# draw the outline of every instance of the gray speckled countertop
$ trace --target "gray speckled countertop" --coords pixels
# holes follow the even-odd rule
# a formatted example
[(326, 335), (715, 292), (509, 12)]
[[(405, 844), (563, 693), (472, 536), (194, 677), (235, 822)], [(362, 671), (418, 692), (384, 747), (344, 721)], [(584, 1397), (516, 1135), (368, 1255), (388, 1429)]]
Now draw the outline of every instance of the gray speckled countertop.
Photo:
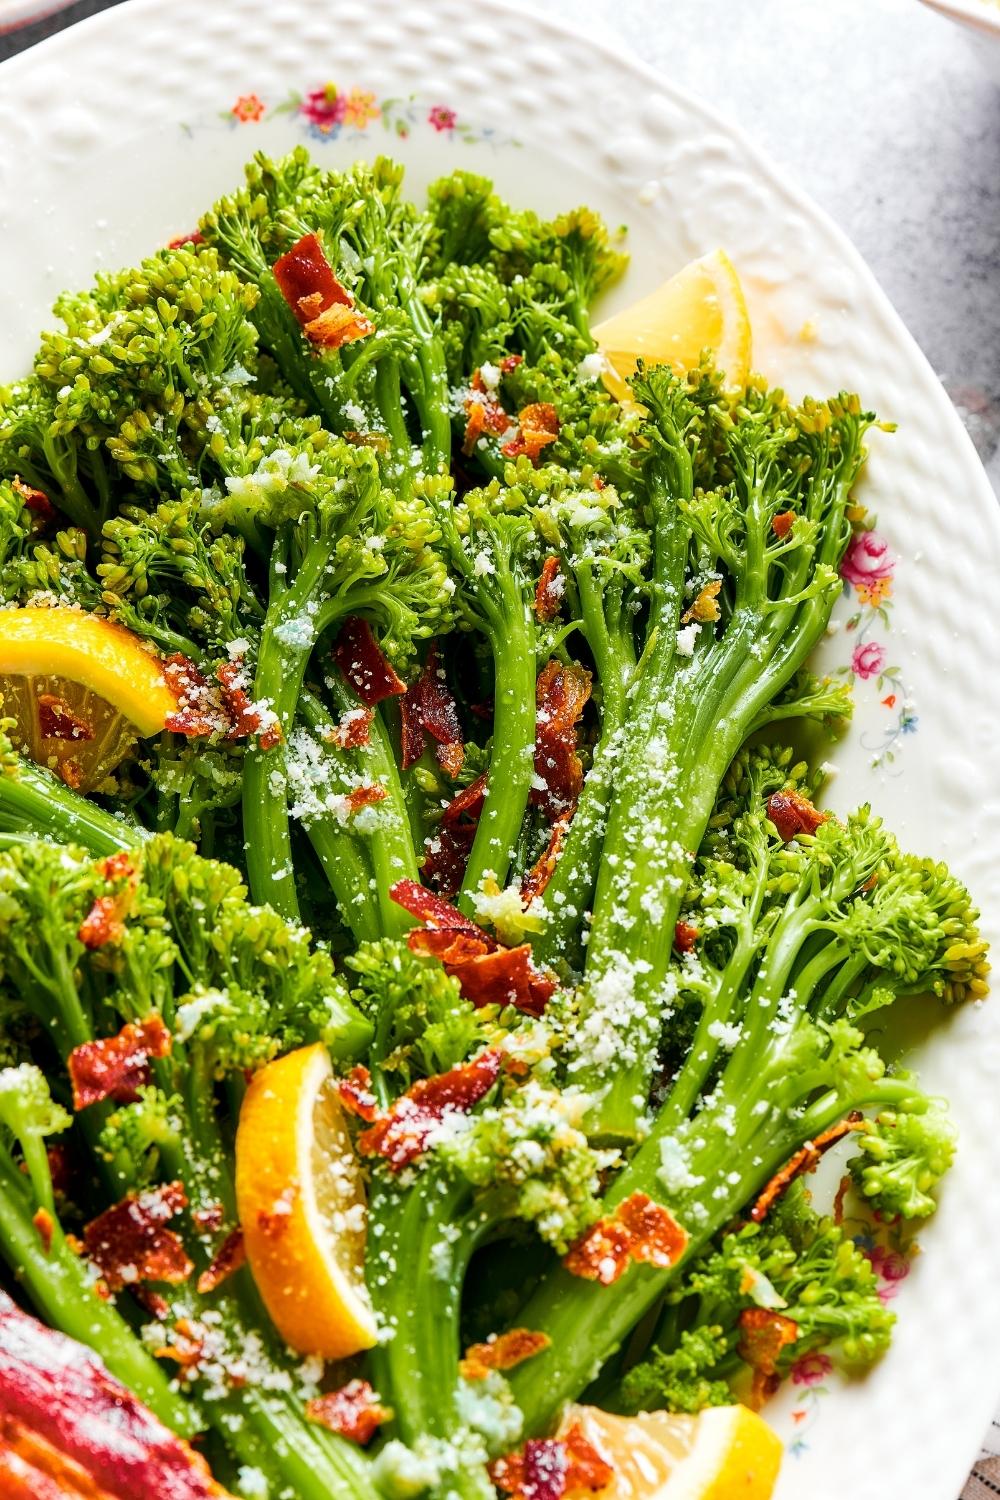
[[(979, 67), (969, 36), (914, 0), (712, 0), (710, 5), (684, 0), (536, 0), (537, 9), (630, 47), (673, 81), (691, 90), (741, 125), (823, 205), (855, 241), (934, 366), (966, 421), (996, 487), (1000, 491), (1000, 113), (1000, 89)], [(116, 0), (78, 0), (59, 14), (0, 38), (0, 59)]]

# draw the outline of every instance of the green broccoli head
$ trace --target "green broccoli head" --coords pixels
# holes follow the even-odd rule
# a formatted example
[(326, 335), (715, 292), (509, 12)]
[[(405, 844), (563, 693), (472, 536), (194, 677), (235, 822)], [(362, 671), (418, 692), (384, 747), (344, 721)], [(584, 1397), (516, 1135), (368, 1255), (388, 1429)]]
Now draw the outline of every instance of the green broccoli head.
[(943, 1108), (931, 1103), (923, 1109), (913, 1107), (882, 1111), (857, 1138), (858, 1152), (851, 1160), (850, 1171), (857, 1187), (883, 1218), (923, 1219), (930, 1216), (936, 1209), (935, 1188), (952, 1164), (956, 1148), (956, 1128)]

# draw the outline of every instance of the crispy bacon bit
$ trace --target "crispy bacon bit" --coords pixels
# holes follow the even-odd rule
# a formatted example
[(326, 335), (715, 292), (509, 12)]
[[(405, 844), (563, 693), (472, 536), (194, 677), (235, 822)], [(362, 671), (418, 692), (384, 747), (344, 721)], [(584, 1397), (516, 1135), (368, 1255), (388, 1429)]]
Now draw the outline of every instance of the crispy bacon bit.
[(477, 394), (466, 397), (465, 406), (467, 421), (462, 447), (463, 454), (471, 456), (480, 438), (486, 433), (496, 436), (504, 434), (512, 425), (512, 420), (500, 402), (487, 390), (477, 370), (471, 383)]
[(54, 1228), (54, 1221), (51, 1214), (44, 1208), (39, 1208), (32, 1218), (32, 1222), (39, 1236), (45, 1255), (49, 1253), (51, 1246)]
[(536, 683), (536, 715), (535, 775), (544, 785), (531, 790), (531, 800), (554, 819), (574, 807), (583, 784), (583, 769), (577, 750), (577, 724), (591, 695), (591, 674), (583, 668), (565, 665), (553, 658), (542, 670)]
[(204, 237), (199, 230), (194, 230), (175, 237), (168, 242), (167, 249), (176, 249), (190, 245), (199, 245), (204, 243)]
[(94, 902), (81, 924), (77, 934), (79, 940), (88, 950), (93, 951), (110, 943), (118, 943), (125, 932), (120, 897), (100, 896)]
[(358, 1137), (358, 1147), (364, 1155), (382, 1155), (393, 1172), (398, 1172), (422, 1155), (442, 1120), (450, 1114), (467, 1112), (486, 1095), (496, 1082), (501, 1071), (501, 1055), (498, 1049), (489, 1048), (470, 1061), (432, 1078), (419, 1080), (403, 1095), (367, 1130)]
[(477, 828), (476, 822), (448, 824), (443, 823), (425, 842), (423, 860), (420, 867), (422, 874), (433, 890), (443, 896), (453, 896), (461, 887)]
[(813, 835), (827, 816), (816, 809), (808, 799), (793, 788), (782, 792), (773, 792), (767, 801), (767, 816), (774, 825), (783, 842), (787, 843), (800, 834)]
[(402, 721), (402, 765), (404, 770), (410, 768), (422, 755), (428, 734), (435, 740), (435, 754), (439, 763), (448, 775), (455, 777), (461, 769), (464, 759), (464, 744), (455, 700), (446, 682), (436, 643), (432, 643), (421, 676), (406, 692), (400, 705)]
[(637, 1191), (616, 1207), (612, 1215), (600, 1219), (575, 1242), (564, 1259), (564, 1265), (572, 1274), (608, 1285), (618, 1280), (632, 1261), (647, 1263), (663, 1268), (676, 1264), (683, 1254), (689, 1237), (665, 1207), (656, 1203), (643, 1193)]
[(386, 789), (379, 784), (359, 786), (347, 793), (345, 798), (348, 814), (352, 816), (367, 806), (375, 805), (384, 800), (387, 795)]
[(74, 1109), (78, 1111), (107, 1098), (126, 1105), (138, 1099), (138, 1089), (151, 1083), (149, 1060), (170, 1055), (172, 1036), (158, 1015), (153, 1015), (140, 1023), (126, 1023), (117, 1035), (81, 1044), (72, 1051), (67, 1062), (72, 1085)]
[(500, 945), (497, 941), (455, 907), (415, 881), (406, 879), (396, 882), (390, 889), (389, 894), (391, 899), (432, 929), (440, 929), (452, 932), (463, 932), (478, 938), (486, 945), (485, 951), (491, 951)]
[(218, 695), (209, 679), (187, 657), (175, 652), (162, 661), (163, 675), (178, 704), (177, 710), (166, 717), (165, 726), (168, 730), (190, 737), (205, 736), (225, 731), (228, 727)]
[(556, 820), (552, 827), (548, 845), (523, 881), (521, 888), (522, 900), (526, 908), (536, 898), (543, 894), (555, 870), (571, 819), (571, 813), (565, 813)]
[[(225, 1492), (214, 1482), (203, 1459), (159, 1422), (131, 1392), (114, 1379), (94, 1353), (21, 1312), (5, 1294), (0, 1295), (0, 1435), (8, 1455), (15, 1452), (31, 1472), (31, 1487), (20, 1491), (6, 1487), (7, 1469), (0, 1468), (0, 1494), (40, 1500), (53, 1496), (86, 1496), (88, 1500), (132, 1500), (138, 1496), (156, 1496), (171, 1500), (224, 1500)], [(68, 1486), (80, 1473), (86, 1477), (76, 1489)], [(41, 1486), (44, 1479), (54, 1476), (52, 1491)]]
[(312, 233), (303, 236), (273, 264), (272, 272), (284, 298), (303, 328), (321, 312), (333, 305), (353, 307), (353, 297), (337, 278), (317, 236)]
[(370, 1088), (371, 1076), (367, 1067), (362, 1064), (358, 1064), (353, 1067), (348, 1075), (337, 1082), (337, 1090), (341, 1105), (350, 1113), (370, 1124), (374, 1122), (378, 1114), (378, 1100)]
[(341, 1388), (310, 1400), (305, 1409), (309, 1419), (346, 1438), (363, 1446), (369, 1443), (380, 1426), (393, 1418), (392, 1410), (382, 1405), (378, 1395), (367, 1380), (353, 1379)]
[(346, 344), (369, 336), (375, 332), (375, 323), (355, 308), (335, 304), (325, 309), (304, 325), (304, 333), (311, 342), (325, 348), (336, 349)]
[(515, 1367), (550, 1346), (551, 1340), (547, 1334), (522, 1328), (517, 1328), (500, 1335), (491, 1335), (487, 1341), (470, 1346), (460, 1363), (460, 1372), (466, 1380), (474, 1381), (485, 1379), (491, 1370), (505, 1371)]
[(265, 1235), (277, 1239), (287, 1231), (293, 1209), (299, 1194), (299, 1186), (297, 1182), (291, 1182), (283, 1190), (277, 1199), (273, 1201), (269, 1209), (259, 1210), (257, 1216), (258, 1226)]
[(750, 1218), (758, 1224), (764, 1220), (774, 1203), (797, 1177), (808, 1174), (815, 1170), (824, 1154), (839, 1140), (852, 1131), (864, 1128), (864, 1118), (860, 1111), (852, 1111), (849, 1115), (804, 1144), (768, 1182), (751, 1209)]
[(212, 1233), (218, 1231), (223, 1225), (225, 1218), (225, 1211), (221, 1202), (216, 1202), (192, 1211), (191, 1216), (193, 1222), (197, 1229), (205, 1233)]
[(692, 952), (700, 934), (698, 928), (684, 921), (678, 921), (675, 926), (674, 945), (677, 952), (684, 954)]
[(229, 724), (226, 734), (227, 740), (237, 740), (259, 732), (259, 745), (264, 751), (274, 748), (283, 740), (282, 730), (276, 718), (266, 724), (260, 708), (252, 702), (246, 690), (246, 675), (242, 660), (219, 664), (216, 675), (220, 685), (220, 696), (225, 714)]
[(56, 771), (61, 780), (72, 790), (79, 790), (83, 781), (83, 772), (79, 762), (71, 758), (64, 758), (57, 761)]
[(721, 614), (718, 598), (722, 585), (721, 580), (712, 580), (701, 589), (692, 604), (682, 617), (682, 623), (693, 621), (700, 623), (707, 623), (717, 621)]
[(187, 1199), (182, 1183), (177, 1181), (137, 1194), (130, 1194), (87, 1224), (84, 1230), (84, 1243), (87, 1254), (101, 1272), (112, 1293), (133, 1282), (156, 1281), (179, 1284), (186, 1280), (194, 1268), (178, 1235), (166, 1227), (166, 1222), (186, 1207)]
[(790, 510), (773, 516), (771, 528), (775, 536), (779, 539), (784, 539), (790, 531), (796, 517), (795, 512)]
[(484, 806), (488, 777), (488, 773), (484, 772), (454, 797), (444, 810), (442, 816), (442, 821), (445, 826), (454, 826), (463, 815), (478, 820)]
[(613, 1468), (583, 1434), (579, 1424), (573, 1424), (560, 1439), (530, 1439), (518, 1451), (494, 1461), (489, 1467), (489, 1474), (496, 1487), (516, 1500), (562, 1500), (563, 1496), (576, 1495), (583, 1491), (597, 1492), (606, 1489), (615, 1476)]
[(514, 353), (504, 356), (499, 363), (499, 368), (502, 375), (508, 375), (523, 362), (524, 355), (518, 353)]
[(780, 1382), (777, 1366), (782, 1350), (797, 1340), (799, 1330), (796, 1322), (782, 1314), (766, 1308), (752, 1307), (743, 1310), (739, 1316), (740, 1337), (737, 1352), (753, 1370), (750, 1406), (757, 1410), (776, 1389)]
[(200, 1274), (197, 1283), (197, 1291), (203, 1295), (212, 1292), (245, 1263), (246, 1255), (243, 1231), (238, 1227), (230, 1232), (220, 1246), (208, 1268)]
[(504, 445), (501, 450), (504, 456), (515, 458), (525, 453), (536, 467), (542, 449), (557, 439), (560, 429), (560, 422), (556, 408), (550, 403), (533, 403), (521, 409), (518, 416), (518, 436)]
[(558, 555), (550, 554), (545, 561), (536, 588), (534, 600), (534, 609), (537, 617), (541, 620), (547, 622), (553, 619), (559, 611), (564, 591), (564, 580), (560, 571), (560, 561)]
[(374, 715), (372, 709), (363, 707), (345, 710), (340, 720), (327, 737), (329, 742), (342, 749), (353, 749), (365, 747), (370, 743), (370, 730)]
[(26, 509), (33, 513), (41, 522), (48, 523), (55, 519), (57, 512), (45, 492), (23, 482), (16, 474), (11, 483), (13, 491), (20, 497)]
[(354, 615), (346, 620), (339, 633), (333, 652), (335, 662), (364, 705), (371, 708), (388, 697), (404, 695), (408, 689), (380, 648), (367, 621)]
[(56, 738), (77, 741), (87, 741), (94, 739), (94, 729), (90, 723), (76, 715), (64, 699), (54, 694), (45, 693), (38, 696), (38, 722), (40, 735), (45, 738)]

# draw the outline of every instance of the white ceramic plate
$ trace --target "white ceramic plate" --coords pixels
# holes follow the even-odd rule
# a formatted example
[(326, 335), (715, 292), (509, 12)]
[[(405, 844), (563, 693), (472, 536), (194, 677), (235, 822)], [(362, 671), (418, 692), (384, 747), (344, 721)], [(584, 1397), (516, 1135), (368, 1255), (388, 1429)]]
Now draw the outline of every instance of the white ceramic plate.
[(925, 4), (961, 27), (972, 49), (982, 65), (991, 76), (1000, 82), (1000, 0), (921, 0)]
[[(389, 150), (404, 158), (414, 190), (458, 163), (493, 175), (505, 196), (552, 213), (584, 200), (630, 228), (633, 265), (610, 307), (638, 296), (691, 257), (722, 244), (737, 263), (752, 302), (758, 366), (794, 392), (856, 388), (900, 431), (874, 437), (864, 496), (884, 541), (857, 557), (825, 664), (855, 670), (858, 710), (851, 734), (833, 755), (840, 773), (828, 799), (839, 808), (870, 798), (912, 847), (948, 858), (975, 889), (991, 928), (1000, 905), (1000, 799), (996, 792), (1000, 699), (995, 687), (1000, 638), (995, 600), (1000, 568), (1000, 512), (971, 444), (938, 382), (853, 248), (808, 199), (781, 179), (738, 133), (638, 63), (492, 0), (225, 0), (133, 0), (6, 63), (0, 71), (0, 283), (4, 287), (0, 376), (21, 372), (52, 298), (65, 286), (85, 283), (97, 266), (127, 263), (194, 225), (200, 211), (238, 179), (243, 162), (259, 146), (278, 153), (303, 140), (328, 164)], [(782, 1500), (954, 1499), (1000, 1390), (1000, 1183), (997, 1172), (1000, 1012), (967, 1008), (916, 1050), (924, 1079), (951, 1099), (963, 1135), (960, 1156), (906, 1283), (890, 1280), (901, 1319), (893, 1351), (876, 1372), (861, 1384), (800, 1380), (769, 1414), (791, 1446), (781, 1483)]]

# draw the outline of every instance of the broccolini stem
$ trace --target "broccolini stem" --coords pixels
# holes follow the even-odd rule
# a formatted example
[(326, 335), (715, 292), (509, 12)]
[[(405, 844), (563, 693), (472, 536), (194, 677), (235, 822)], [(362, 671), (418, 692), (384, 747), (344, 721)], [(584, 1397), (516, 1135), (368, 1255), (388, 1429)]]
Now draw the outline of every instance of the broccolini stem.
[(133, 847), (149, 837), (148, 830), (110, 814), (94, 803), (74, 792), (48, 771), (25, 758), (8, 753), (0, 766), (0, 829), (13, 833), (28, 832), (60, 842), (80, 844), (97, 857)]

